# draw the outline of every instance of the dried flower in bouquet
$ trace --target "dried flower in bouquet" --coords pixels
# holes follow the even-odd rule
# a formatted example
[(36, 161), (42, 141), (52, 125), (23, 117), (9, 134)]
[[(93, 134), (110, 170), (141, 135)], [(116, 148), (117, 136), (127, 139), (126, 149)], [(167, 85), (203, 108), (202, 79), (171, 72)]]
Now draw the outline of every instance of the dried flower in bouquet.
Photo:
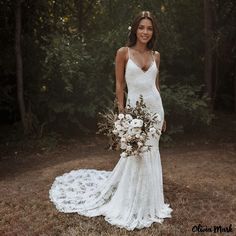
[(99, 130), (98, 133), (101, 133), (111, 138), (112, 142), (112, 147), (116, 147), (119, 146), (121, 150), (121, 157), (136, 156), (141, 156), (139, 154), (150, 150), (151, 146), (147, 144), (147, 140), (152, 136), (159, 135), (161, 134), (161, 130), (157, 128), (157, 123), (161, 122), (161, 118), (159, 114), (150, 113), (145, 104), (142, 95), (140, 95), (139, 99), (136, 103), (136, 107), (132, 107), (128, 104), (124, 110), (124, 113), (117, 114), (112, 111), (111, 110), (104, 114), (99, 114), (103, 118), (102, 122), (99, 122), (98, 125)]

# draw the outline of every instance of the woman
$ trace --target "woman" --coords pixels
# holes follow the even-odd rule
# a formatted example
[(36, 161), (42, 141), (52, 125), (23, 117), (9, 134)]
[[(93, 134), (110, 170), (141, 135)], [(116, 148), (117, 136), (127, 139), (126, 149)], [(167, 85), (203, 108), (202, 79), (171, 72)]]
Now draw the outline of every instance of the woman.
[[(121, 158), (115, 167), (112, 172), (84, 169), (76, 170), (56, 178), (50, 191), (50, 198), (54, 203), (59, 211), (66, 212), (76, 212), (82, 215), (91, 217), (101, 215), (105, 216), (105, 220), (113, 225), (130, 230), (148, 227), (154, 222), (162, 223), (164, 218), (171, 217), (170, 213), (172, 210), (169, 205), (164, 203), (162, 172), (159, 150), (159, 138), (154, 138), (150, 137), (148, 142), (152, 147), (150, 151), (143, 153), (141, 158), (131, 156), (127, 158)], [(131, 106), (135, 106), (136, 102), (142, 93), (145, 104), (150, 112), (161, 114), (162, 122), (157, 124), (165, 132), (164, 112), (160, 95), (159, 81), (156, 82), (160, 60), (160, 54), (157, 52), (153, 52), (157, 33), (156, 24), (151, 13), (147, 11), (142, 11), (135, 19), (132, 25), (129, 37), (128, 47), (122, 47), (117, 51), (116, 60), (116, 93), (118, 101), (118, 108), (121, 113), (124, 109), (124, 89), (126, 83), (128, 88), (128, 96), (127, 100)]]

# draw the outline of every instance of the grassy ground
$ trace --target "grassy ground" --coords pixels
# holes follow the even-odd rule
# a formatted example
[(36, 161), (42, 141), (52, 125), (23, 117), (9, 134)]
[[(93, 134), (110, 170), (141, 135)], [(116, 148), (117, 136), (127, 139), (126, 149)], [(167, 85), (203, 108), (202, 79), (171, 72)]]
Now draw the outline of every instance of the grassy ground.
[[(82, 168), (92, 168), (108, 170), (112, 170), (119, 159), (118, 153), (105, 150), (106, 140), (99, 137), (87, 137), (82, 140), (78, 138), (60, 143), (50, 150), (42, 148), (28, 151), (19, 146), (5, 143), (5, 148), (1, 144), (0, 177), (0, 235), (49, 235), (78, 236), (113, 235), (137, 235), (142, 236), (171, 235), (236, 235), (236, 188), (235, 184), (236, 176), (236, 149), (235, 130), (231, 130), (235, 121), (230, 118), (223, 126), (215, 126), (210, 133), (199, 134), (195, 136), (191, 134), (180, 139), (171, 147), (161, 146), (160, 150), (163, 169), (165, 201), (170, 204), (173, 209), (172, 218), (165, 220), (163, 224), (155, 223), (149, 228), (130, 232), (110, 225), (101, 217), (88, 218), (74, 214), (66, 214), (58, 212), (48, 198), (48, 192), (55, 177), (71, 170)], [(192, 233), (192, 227), (200, 224), (209, 228), (216, 225), (228, 226), (232, 223), (233, 233), (221, 234), (207, 232), (197, 233)]]

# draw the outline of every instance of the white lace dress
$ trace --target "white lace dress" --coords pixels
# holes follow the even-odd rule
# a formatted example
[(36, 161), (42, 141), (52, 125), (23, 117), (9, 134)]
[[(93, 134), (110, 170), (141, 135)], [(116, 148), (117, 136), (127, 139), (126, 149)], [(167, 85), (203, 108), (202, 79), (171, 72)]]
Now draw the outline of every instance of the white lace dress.
[[(111, 224), (128, 230), (139, 229), (150, 226), (154, 222), (162, 223), (164, 218), (170, 218), (172, 209), (168, 205), (164, 203), (162, 171), (159, 149), (159, 138), (151, 138), (149, 142), (152, 146), (151, 151), (145, 152), (141, 158), (132, 157), (124, 158), (121, 157), (113, 171), (100, 171), (93, 169), (81, 169), (72, 171), (56, 178), (49, 192), (50, 199), (55, 205), (58, 210), (65, 213), (77, 213), (85, 216), (92, 217), (101, 215), (105, 216), (105, 220)], [(161, 124), (157, 124), (161, 127), (163, 123), (164, 113), (161, 97), (155, 85), (155, 82), (158, 71), (155, 59), (147, 71), (143, 71), (129, 56), (125, 74), (128, 90), (128, 101), (133, 106), (142, 93), (145, 102), (151, 112), (159, 113), (162, 118)]]

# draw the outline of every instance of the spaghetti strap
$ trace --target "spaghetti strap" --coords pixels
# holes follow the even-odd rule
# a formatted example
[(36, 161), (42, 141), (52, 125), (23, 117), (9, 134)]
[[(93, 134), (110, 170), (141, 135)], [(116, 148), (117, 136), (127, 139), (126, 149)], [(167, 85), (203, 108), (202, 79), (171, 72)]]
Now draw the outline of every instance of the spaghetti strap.
[(152, 56), (154, 62), (155, 60), (155, 56), (154, 58), (155, 51), (153, 51), (151, 52)]
[(128, 59), (130, 59), (130, 52), (129, 47), (127, 47), (128, 49)]

